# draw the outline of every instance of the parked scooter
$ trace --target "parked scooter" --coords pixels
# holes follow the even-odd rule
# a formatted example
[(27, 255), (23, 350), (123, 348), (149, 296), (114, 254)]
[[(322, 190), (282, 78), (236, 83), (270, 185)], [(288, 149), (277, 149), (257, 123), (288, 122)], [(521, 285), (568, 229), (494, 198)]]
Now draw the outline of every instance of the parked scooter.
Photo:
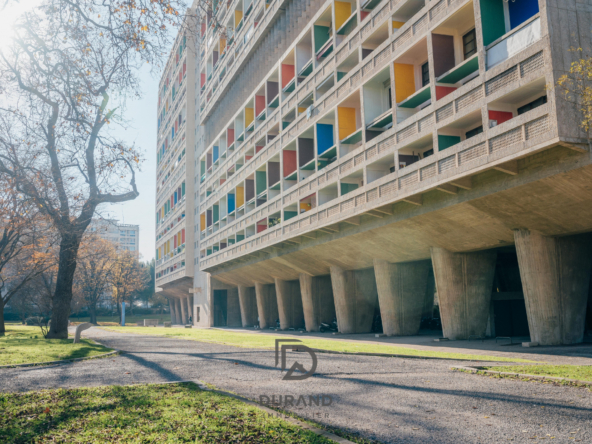
[(328, 332), (326, 331), (334, 332), (338, 332), (338, 327), (336, 318), (334, 318), (334, 319), (330, 324), (322, 322), (319, 328), (320, 332)]

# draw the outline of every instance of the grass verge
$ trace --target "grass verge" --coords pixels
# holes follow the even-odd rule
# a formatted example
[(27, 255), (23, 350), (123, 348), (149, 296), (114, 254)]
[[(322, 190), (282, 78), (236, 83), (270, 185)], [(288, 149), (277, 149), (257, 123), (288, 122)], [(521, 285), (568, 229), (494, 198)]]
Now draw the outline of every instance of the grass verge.
[(266, 413), (235, 399), (203, 390), (193, 383), (155, 385), (115, 386), (92, 388), (47, 390), (22, 394), (0, 394), (0, 408), (4, 413), (0, 417), (0, 442), (23, 443), (35, 442), (108, 443), (145, 443), (149, 442), (168, 443), (304, 443), (323, 444), (333, 442)]
[[(371, 344), (333, 340), (306, 338), (302, 337), (302, 344), (315, 349), (341, 353), (374, 353), (415, 357), (423, 357), (460, 360), (506, 362), (522, 362), (527, 363), (536, 362), (522, 359), (499, 357), (487, 355), (456, 353), (414, 349), (387, 344)], [(238, 333), (213, 329), (189, 329), (154, 327), (108, 327), (113, 331), (174, 337), (205, 342), (229, 345), (246, 348), (275, 349), (275, 339), (286, 339), (286, 336), (264, 334)]]
[(500, 366), (482, 367), (483, 370), (487, 370), (503, 372), (507, 372), (531, 375), (557, 377), (586, 381), (592, 383), (592, 366), (574, 365), (533, 365), (531, 366)]
[(4, 336), (0, 337), (0, 365), (11, 365), (29, 363), (38, 363), (94, 356), (112, 351), (112, 350), (87, 339), (82, 339), (80, 344), (73, 344), (73, 339), (46, 339), (42, 336), (40, 328), (36, 327), (10, 324), (6, 324), (6, 332)]

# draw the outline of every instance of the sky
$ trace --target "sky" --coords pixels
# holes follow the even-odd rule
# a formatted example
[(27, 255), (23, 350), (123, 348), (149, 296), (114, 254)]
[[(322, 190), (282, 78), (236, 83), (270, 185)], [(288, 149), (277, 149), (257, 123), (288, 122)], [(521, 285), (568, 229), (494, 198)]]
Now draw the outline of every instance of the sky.
[[(140, 196), (133, 201), (115, 205), (106, 205), (99, 207), (101, 217), (110, 217), (118, 220), (122, 223), (140, 225), (140, 252), (142, 260), (148, 261), (154, 258), (155, 246), (155, 188), (157, 121), (157, 108), (158, 86), (160, 73), (151, 74), (147, 67), (140, 74), (140, 80), (143, 87), (143, 97), (138, 100), (127, 100), (125, 118), (130, 124), (125, 128), (115, 129), (114, 134), (129, 143), (133, 143), (143, 152), (145, 160), (141, 167), (141, 171), (136, 173), (136, 181)], [(18, 3), (12, 3), (2, 10), (4, 1), (0, 0), (0, 50), (9, 45), (13, 31), (12, 25), (19, 15), (40, 3), (40, 0), (22, 0)]]

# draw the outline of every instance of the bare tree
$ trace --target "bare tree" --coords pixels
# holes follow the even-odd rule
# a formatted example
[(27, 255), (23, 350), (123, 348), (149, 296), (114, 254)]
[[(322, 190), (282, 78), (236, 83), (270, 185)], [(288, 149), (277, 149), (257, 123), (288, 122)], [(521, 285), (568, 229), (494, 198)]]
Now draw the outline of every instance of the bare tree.
[(78, 263), (75, 278), (76, 286), (80, 291), (84, 305), (88, 308), (90, 316), (90, 322), (97, 325), (97, 306), (111, 288), (111, 276), (116, 260), (115, 248), (112, 243), (93, 235), (89, 236), (85, 236), (79, 255)]
[(170, 36), (167, 26), (182, 24), (181, 12), (185, 2), (178, 0), (112, 0), (45, 0), (39, 9), (28, 13), (17, 23), (14, 44), (9, 53), (0, 55), (0, 175), (15, 183), (16, 190), (29, 198), (48, 219), (59, 235), (59, 258), (53, 298), (50, 338), (66, 338), (78, 252), (85, 231), (98, 206), (132, 200), (139, 195), (134, 175), (141, 162), (141, 150), (110, 134), (109, 125), (121, 118), (111, 104), (112, 96), (141, 95), (137, 73), (141, 63), (160, 63)]

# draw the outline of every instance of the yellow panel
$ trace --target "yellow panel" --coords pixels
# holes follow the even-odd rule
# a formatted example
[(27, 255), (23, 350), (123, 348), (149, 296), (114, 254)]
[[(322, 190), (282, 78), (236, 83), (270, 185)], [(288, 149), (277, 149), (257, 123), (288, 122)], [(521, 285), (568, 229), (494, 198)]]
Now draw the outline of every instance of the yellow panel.
[(243, 15), (242, 11), (236, 10), (235, 13), (235, 27), (238, 26), (239, 23), (243, 16)]
[(254, 109), (252, 108), (245, 108), (245, 127), (248, 127), (254, 120)]
[(338, 107), (339, 140), (343, 140), (348, 136), (356, 131), (356, 112), (355, 108)]
[(226, 45), (226, 39), (222, 37), (220, 39), (220, 51), (223, 51), (225, 49)]
[(302, 210), (306, 212), (307, 211), (311, 210), (311, 204), (309, 203), (300, 203), (300, 209), (302, 213)]
[(202, 213), (200, 216), (200, 229), (201, 231), (205, 230), (206, 226), (206, 217), (205, 213)]
[(351, 8), (351, 4), (347, 2), (335, 1), (335, 29), (338, 30), (346, 21), (350, 17), (352, 13)]
[(396, 103), (399, 103), (405, 100), (406, 98), (415, 93), (414, 66), (407, 64), (400, 64), (394, 63), (394, 75)]
[(240, 208), (243, 204), (244, 206), (244, 187), (238, 187), (237, 185), (236, 190), (236, 208)]
[(393, 29), (399, 29), (404, 26), (405, 22), (395, 21), (393, 21)]
[(307, 108), (305, 107), (298, 107), (298, 110), (299, 114), (305, 112)]

